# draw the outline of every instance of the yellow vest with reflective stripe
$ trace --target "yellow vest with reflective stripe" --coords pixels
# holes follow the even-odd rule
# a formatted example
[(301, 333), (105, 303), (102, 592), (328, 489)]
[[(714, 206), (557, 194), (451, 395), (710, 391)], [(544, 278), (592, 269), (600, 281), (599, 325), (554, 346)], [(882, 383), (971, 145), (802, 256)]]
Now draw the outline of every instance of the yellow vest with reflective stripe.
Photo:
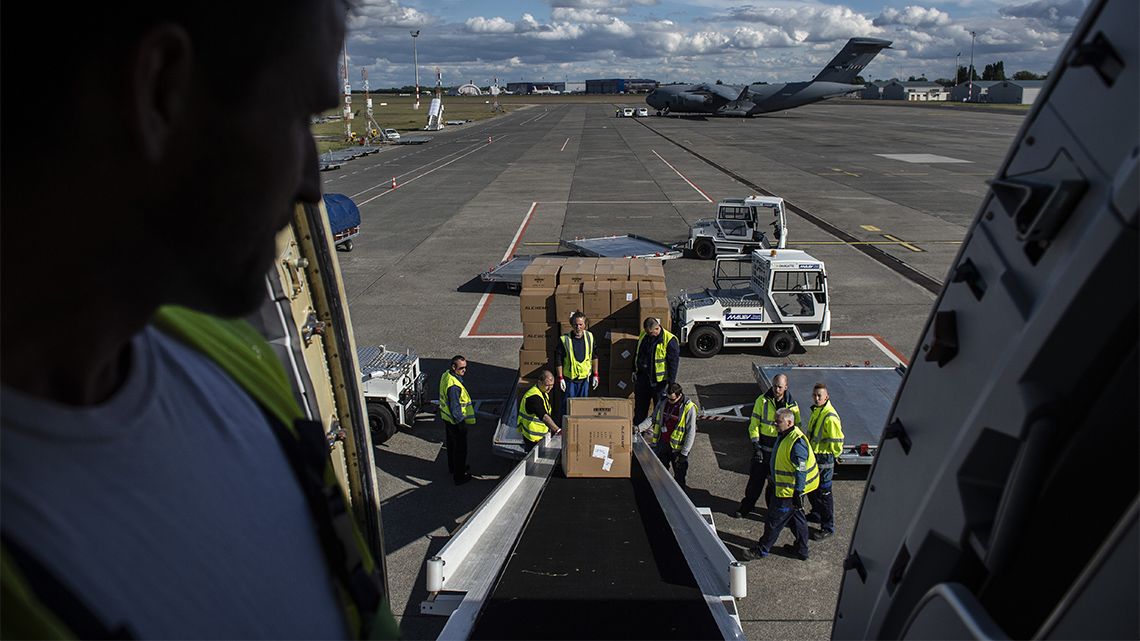
[(442, 418), (449, 423), (455, 424), (459, 422), (456, 417), (452, 417), (448, 397), (449, 389), (454, 386), (460, 388), (460, 403), (463, 414), (463, 422), (470, 424), (476, 423), (473, 405), (470, 397), (462, 381), (448, 369), (440, 378), (439, 391), (439, 411)]
[[(806, 437), (798, 428), (794, 427), (790, 431), (779, 443), (774, 454), (772, 466), (772, 481), (775, 486), (775, 496), (779, 498), (792, 498), (795, 492), (795, 475), (797, 471), (797, 467), (793, 465), (791, 458), (792, 447), (797, 440), (804, 439), (806, 445)], [(819, 482), (819, 470), (817, 466), (815, 457), (810, 446), (806, 447), (808, 456), (805, 462), (798, 468), (805, 473), (805, 485), (802, 494), (806, 494), (818, 488)]]
[[(778, 402), (770, 398), (766, 394), (762, 394), (755, 401), (749, 425), (749, 439), (756, 439), (762, 436), (768, 441), (773, 441), (778, 434), (775, 424), (776, 411), (781, 408)], [(798, 404), (793, 401), (784, 407), (794, 412), (794, 425), (798, 427), (801, 419)], [(785, 394), (785, 402), (788, 397)]]
[[(655, 378), (657, 382), (662, 382), (665, 380), (667, 371), (666, 362), (667, 349), (670, 342), (674, 339), (674, 335), (663, 327), (661, 329), (660, 343), (655, 346), (655, 352), (654, 356), (655, 364)], [(635, 357), (640, 354), (640, 346), (643, 340), (648, 336), (644, 329), (640, 333), (637, 345), (637, 350)]]
[(548, 415), (552, 411), (549, 398), (539, 385), (535, 384), (523, 395), (518, 408), (518, 414), (517, 429), (524, 438), (531, 442), (540, 441), (548, 431), (548, 427), (541, 417), (528, 414), (526, 410), (526, 403), (529, 398), (536, 396), (542, 397), (545, 411)]
[(573, 380), (582, 380), (588, 378), (592, 373), (592, 365), (594, 346), (594, 338), (591, 332), (585, 331), (583, 337), (585, 344), (584, 361), (576, 361), (572, 344), (572, 333), (565, 334), (561, 338), (565, 354), (563, 361), (563, 375)]
[(819, 453), (837, 455), (842, 453), (844, 436), (842, 430), (840, 418), (833, 407), (829, 399), (822, 407), (812, 406), (808, 427), (808, 437), (814, 452)]
[[(670, 434), (670, 443), (671, 447), (674, 451), (678, 451), (682, 448), (686, 435), (686, 429), (685, 418), (689, 411), (696, 412), (696, 404), (687, 398), (682, 407), (677, 425)], [(658, 440), (664, 424), (664, 410), (668, 405), (668, 401), (662, 402), (656, 410), (651, 443), (656, 444)]]

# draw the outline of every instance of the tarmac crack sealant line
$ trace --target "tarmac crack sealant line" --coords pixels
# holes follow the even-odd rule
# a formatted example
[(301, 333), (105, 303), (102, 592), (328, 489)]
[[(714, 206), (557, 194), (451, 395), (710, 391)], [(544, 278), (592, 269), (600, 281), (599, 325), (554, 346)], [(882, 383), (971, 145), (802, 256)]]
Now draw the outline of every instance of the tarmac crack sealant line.
[[(858, 244), (859, 239), (827, 221), (785, 200), (785, 208), (828, 233), (849, 243), (852, 247), (933, 294), (938, 295), (942, 290), (942, 282), (913, 267), (873, 245)], [(768, 196), (777, 196), (742, 176), (655, 129), (641, 120), (636, 120), (637, 123), (724, 174), (758, 193)]]

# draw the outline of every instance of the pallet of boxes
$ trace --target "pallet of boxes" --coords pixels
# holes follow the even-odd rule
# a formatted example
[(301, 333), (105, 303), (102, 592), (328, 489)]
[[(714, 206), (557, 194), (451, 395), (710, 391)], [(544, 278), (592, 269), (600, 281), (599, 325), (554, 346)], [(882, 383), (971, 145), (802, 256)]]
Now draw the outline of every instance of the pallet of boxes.
[[(581, 310), (589, 320), (587, 329), (593, 333), (602, 386), (586, 399), (570, 399), (567, 416), (562, 418), (564, 432), (562, 456), (563, 469), (568, 477), (628, 477), (632, 434), (633, 371), (637, 340), (644, 318), (657, 317), (665, 329), (671, 329), (671, 317), (666, 290), (663, 264), (659, 261), (634, 258), (537, 257), (524, 272), (520, 300), (520, 311), (524, 337), (519, 356), (519, 396), (535, 382), (539, 371), (546, 367), (556, 372), (557, 345), (561, 335), (571, 332), (570, 315)], [(561, 399), (552, 397), (552, 407), (557, 411)]]

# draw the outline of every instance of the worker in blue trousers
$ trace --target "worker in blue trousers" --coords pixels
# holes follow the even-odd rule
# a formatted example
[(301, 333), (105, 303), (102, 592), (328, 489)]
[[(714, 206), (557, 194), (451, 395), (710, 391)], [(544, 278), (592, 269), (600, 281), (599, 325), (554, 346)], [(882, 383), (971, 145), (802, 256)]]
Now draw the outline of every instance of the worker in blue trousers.
[(819, 485), (819, 471), (811, 448), (805, 436), (794, 424), (795, 415), (791, 410), (784, 408), (776, 412), (777, 439), (774, 446), (770, 472), (773, 485), (773, 500), (767, 511), (764, 531), (757, 545), (744, 551), (745, 559), (755, 559), (767, 557), (784, 527), (790, 525), (795, 539), (791, 551), (795, 557), (804, 560), (808, 560), (808, 529), (803, 510), (803, 496), (817, 489)]

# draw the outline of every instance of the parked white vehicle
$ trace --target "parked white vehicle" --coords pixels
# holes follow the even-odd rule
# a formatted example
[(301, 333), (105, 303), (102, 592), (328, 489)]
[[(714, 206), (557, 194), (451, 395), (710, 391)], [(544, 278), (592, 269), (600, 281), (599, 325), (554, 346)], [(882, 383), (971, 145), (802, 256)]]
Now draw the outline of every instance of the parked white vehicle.
[[(701, 259), (709, 259), (723, 255), (748, 255), (755, 249), (785, 248), (787, 233), (785, 206), (782, 197), (751, 196), (746, 198), (725, 199), (717, 202), (716, 218), (699, 219), (690, 227), (689, 238), (684, 247)], [(765, 231), (764, 226), (772, 226), (772, 231)]]
[(637, 109), (636, 114), (637, 117), (648, 117), (648, 109), (644, 107), (642, 107)]
[(401, 136), (398, 131), (392, 128), (383, 129), (384, 139), (391, 141), (395, 141), (399, 140)]
[(625, 107), (627, 108), (623, 108), (623, 117), (634, 117), (634, 110), (631, 108)]

